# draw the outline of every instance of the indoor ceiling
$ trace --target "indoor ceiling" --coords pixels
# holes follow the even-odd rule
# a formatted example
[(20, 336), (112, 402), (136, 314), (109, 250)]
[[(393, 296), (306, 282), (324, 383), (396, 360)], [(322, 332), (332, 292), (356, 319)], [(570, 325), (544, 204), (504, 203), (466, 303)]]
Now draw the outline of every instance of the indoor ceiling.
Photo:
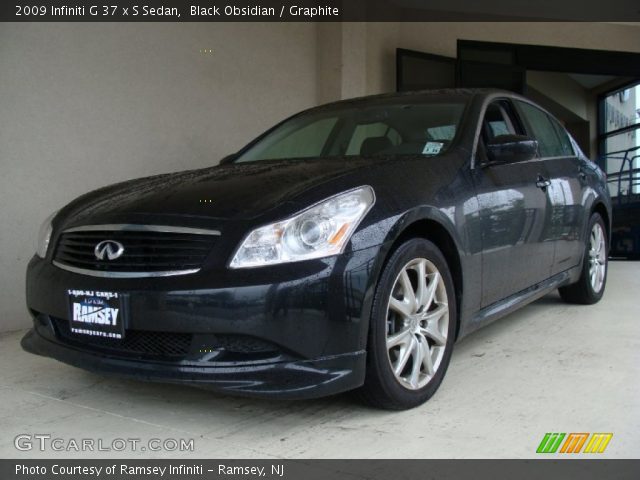
[(567, 75), (587, 89), (592, 89), (604, 84), (610, 82), (614, 80), (619, 77), (608, 75), (579, 74), (571, 73)]

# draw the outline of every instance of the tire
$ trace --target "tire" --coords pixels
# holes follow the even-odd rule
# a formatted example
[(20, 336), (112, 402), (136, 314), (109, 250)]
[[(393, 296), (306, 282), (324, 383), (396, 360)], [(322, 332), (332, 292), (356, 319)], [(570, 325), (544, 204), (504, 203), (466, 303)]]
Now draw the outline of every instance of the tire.
[[(441, 251), (432, 242), (422, 239), (411, 239), (399, 247), (391, 256), (383, 270), (375, 292), (369, 331), (365, 381), (359, 392), (361, 397), (372, 406), (390, 410), (402, 410), (415, 407), (425, 402), (436, 392), (444, 377), (451, 357), (456, 329), (457, 315), (455, 290), (449, 268)], [(426, 280), (421, 284), (417, 283), (420, 277)]]
[(590, 218), (587, 237), (585, 241), (585, 251), (580, 279), (575, 283), (559, 289), (560, 296), (565, 302), (586, 305), (597, 303), (602, 297), (605, 289), (608, 267), (608, 241), (605, 224), (600, 214), (594, 213)]

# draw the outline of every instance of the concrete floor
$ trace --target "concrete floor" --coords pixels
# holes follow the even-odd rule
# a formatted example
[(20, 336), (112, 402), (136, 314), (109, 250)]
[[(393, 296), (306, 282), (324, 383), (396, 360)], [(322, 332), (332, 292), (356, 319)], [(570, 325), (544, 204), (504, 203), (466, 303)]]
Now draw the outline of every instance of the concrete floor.
[[(602, 458), (637, 458), (640, 433), (640, 310), (636, 296), (640, 295), (640, 263), (612, 262), (606, 296), (598, 305), (587, 307), (565, 305), (554, 293), (463, 340), (456, 347), (447, 376), (438, 393), (427, 404), (411, 411), (394, 413), (365, 408), (349, 395), (307, 402), (274, 402), (227, 397), (186, 387), (141, 383), (102, 377), (22, 352), (18, 344), (23, 331), (0, 336), (0, 458), (61, 457), (90, 458), (161, 457), (226, 458), (392, 458), (401, 457), (434, 458), (536, 457), (535, 451), (545, 432), (614, 432), (614, 436)], [(192, 453), (112, 452), (79, 454), (75, 452), (19, 452), (13, 446), (13, 438), (20, 433), (47, 433), (62, 439), (100, 437), (108, 444), (115, 438), (194, 438), (195, 449)]]

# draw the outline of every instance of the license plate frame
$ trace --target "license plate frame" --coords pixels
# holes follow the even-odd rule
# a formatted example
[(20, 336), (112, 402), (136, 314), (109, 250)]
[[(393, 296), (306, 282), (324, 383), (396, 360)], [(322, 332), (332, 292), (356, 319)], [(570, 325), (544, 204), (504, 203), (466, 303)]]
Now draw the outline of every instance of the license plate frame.
[(122, 293), (89, 289), (70, 289), (66, 292), (69, 311), (69, 327), (72, 334), (89, 338), (95, 338), (110, 339), (118, 341), (124, 339), (127, 316), (128, 297)]

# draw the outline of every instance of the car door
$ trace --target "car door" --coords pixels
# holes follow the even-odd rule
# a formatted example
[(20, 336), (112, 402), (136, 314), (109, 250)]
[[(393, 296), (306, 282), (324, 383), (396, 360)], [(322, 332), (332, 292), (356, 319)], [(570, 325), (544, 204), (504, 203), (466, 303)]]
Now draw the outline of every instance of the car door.
[(585, 178), (581, 171), (581, 164), (568, 134), (556, 119), (534, 105), (521, 101), (515, 101), (516, 106), (528, 128), (538, 140), (540, 153), (549, 175), (550, 185), (548, 191), (550, 205), (549, 226), (549, 235), (554, 244), (554, 258), (551, 273), (556, 274), (575, 266), (581, 261), (584, 245), (581, 239), (585, 225), (586, 217), (582, 202)]
[(482, 240), (482, 307), (487, 306), (535, 284), (549, 277), (553, 258), (553, 246), (548, 237), (547, 221), (549, 205), (545, 181), (549, 177), (544, 163), (537, 158), (530, 160), (512, 163), (492, 163), (488, 161), (485, 145), (499, 135), (526, 133), (520, 119), (516, 114), (510, 101), (505, 99), (491, 103), (486, 110), (481, 126), (474, 172), (477, 196), (480, 209)]

